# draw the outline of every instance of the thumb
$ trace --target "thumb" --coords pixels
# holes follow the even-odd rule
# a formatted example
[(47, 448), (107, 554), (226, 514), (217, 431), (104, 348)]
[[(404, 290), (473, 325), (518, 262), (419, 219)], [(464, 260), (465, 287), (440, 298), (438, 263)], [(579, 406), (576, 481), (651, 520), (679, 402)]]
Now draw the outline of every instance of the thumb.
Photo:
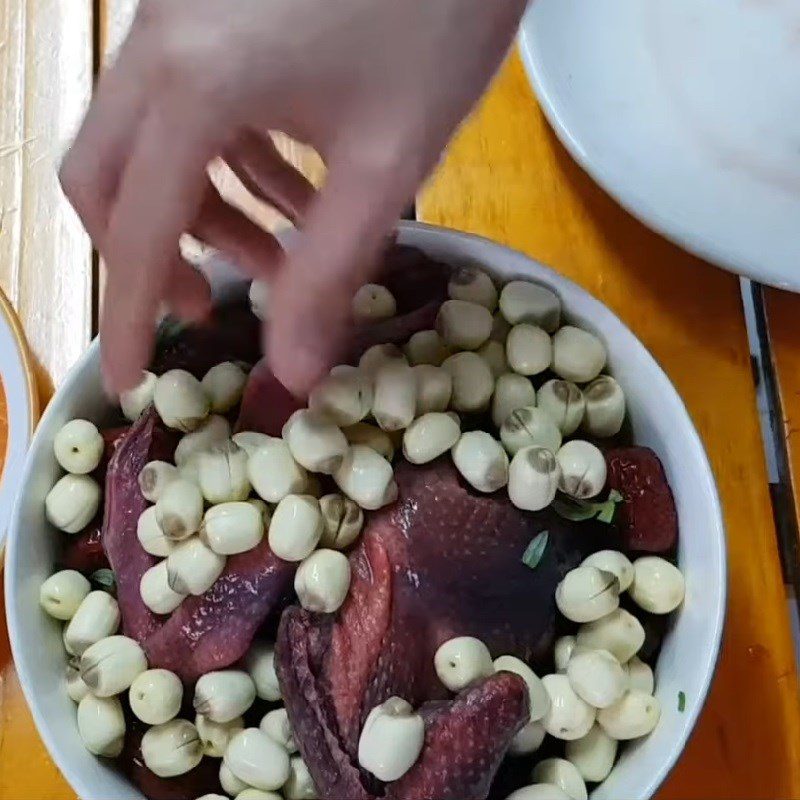
[(351, 302), (353, 294), (369, 277), (388, 233), (396, 223), (418, 182), (418, 177), (409, 170), (404, 175), (397, 169), (361, 169), (344, 160), (332, 161), (326, 185), (312, 206), (303, 233), (295, 248), (288, 253), (286, 262), (274, 284), (270, 304), (270, 323), (268, 353), (274, 374), (285, 386), (297, 395), (305, 395), (333, 364), (342, 351), (351, 327)]

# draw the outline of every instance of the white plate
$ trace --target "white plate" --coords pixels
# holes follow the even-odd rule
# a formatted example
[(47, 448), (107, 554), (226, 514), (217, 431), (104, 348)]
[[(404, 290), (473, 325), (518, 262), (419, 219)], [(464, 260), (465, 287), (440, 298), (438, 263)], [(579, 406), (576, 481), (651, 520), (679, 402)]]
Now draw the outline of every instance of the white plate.
[(520, 34), (523, 58), (545, 112), (557, 134), (576, 160), (633, 215), (689, 250), (720, 265), (772, 285), (800, 290), (800, 105), (800, 4), (795, 0), (555, 0), (535, 0), (525, 16)]
[(7, 413), (8, 439), (5, 453), (0, 452), (0, 558), (4, 548), (6, 532), (13, 506), (13, 502), (21, 477), (26, 455), (38, 417), (39, 405), (33, 369), (19, 321), (4, 294), (0, 290), (0, 389), (5, 395)]

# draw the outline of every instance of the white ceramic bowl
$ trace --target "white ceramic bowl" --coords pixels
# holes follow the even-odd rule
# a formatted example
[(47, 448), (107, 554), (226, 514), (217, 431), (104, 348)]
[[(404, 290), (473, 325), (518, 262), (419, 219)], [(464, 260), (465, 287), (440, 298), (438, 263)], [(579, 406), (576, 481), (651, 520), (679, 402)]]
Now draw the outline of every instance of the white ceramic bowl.
[[(570, 319), (600, 335), (608, 346), (611, 371), (625, 389), (636, 443), (652, 447), (662, 459), (676, 500), (680, 525), (679, 563), (686, 579), (687, 597), (662, 648), (657, 668), (657, 692), (664, 712), (653, 735), (626, 749), (610, 778), (593, 794), (597, 798), (650, 798), (678, 759), (702, 708), (715, 669), (723, 627), (726, 592), (726, 556), (722, 516), (713, 476), (700, 440), (682, 402), (665, 374), (639, 341), (605, 306), (574, 284), (521, 254), (481, 238), (408, 222), (401, 226), (399, 242), (416, 246), (449, 263), (477, 262), (504, 280), (519, 277), (534, 278), (558, 291)], [(52, 570), (58, 540), (44, 519), (44, 498), (60, 473), (52, 453), (52, 441), (60, 426), (73, 417), (102, 418), (106, 405), (101, 388), (98, 343), (94, 342), (55, 396), (41, 422), (26, 462), (21, 493), (11, 523), (6, 566), (6, 604), (13, 655), (24, 691), (45, 744), (74, 790), (84, 800), (129, 800), (141, 797), (107, 762), (94, 758), (83, 748), (76, 731), (75, 708), (63, 690), (64, 658), (59, 625), (42, 613), (38, 605), (39, 586)], [(679, 692), (685, 696), (685, 709), (679, 711)]]

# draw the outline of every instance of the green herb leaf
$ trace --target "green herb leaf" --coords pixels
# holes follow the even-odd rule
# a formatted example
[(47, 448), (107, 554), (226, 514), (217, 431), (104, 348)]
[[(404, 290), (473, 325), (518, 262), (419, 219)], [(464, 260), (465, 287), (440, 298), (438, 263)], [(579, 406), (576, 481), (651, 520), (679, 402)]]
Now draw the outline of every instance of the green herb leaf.
[(592, 502), (579, 500), (565, 496), (560, 496), (553, 501), (553, 509), (563, 518), (573, 521), (583, 521), (594, 518), (606, 524), (611, 524), (614, 519), (617, 505), (625, 499), (617, 490), (611, 490), (607, 500), (602, 502)]
[(610, 498), (606, 502), (599, 504), (600, 510), (597, 516), (598, 520), (606, 524), (610, 524), (613, 522), (616, 511), (616, 503)]
[(535, 569), (539, 564), (543, 556), (549, 540), (549, 532), (545, 530), (539, 533), (528, 545), (522, 557), (522, 562), (531, 569)]
[(592, 518), (596, 515), (597, 511), (592, 503), (589, 503), (564, 496), (557, 498), (553, 501), (553, 507), (557, 514), (563, 518), (572, 521), (584, 521)]
[(91, 583), (99, 589), (107, 592), (111, 594), (116, 594), (116, 583), (115, 576), (112, 570), (107, 568), (103, 568), (94, 572), (90, 577)]
[(678, 711), (682, 714), (685, 710), (686, 704), (686, 696), (683, 691), (679, 691), (678, 696)]

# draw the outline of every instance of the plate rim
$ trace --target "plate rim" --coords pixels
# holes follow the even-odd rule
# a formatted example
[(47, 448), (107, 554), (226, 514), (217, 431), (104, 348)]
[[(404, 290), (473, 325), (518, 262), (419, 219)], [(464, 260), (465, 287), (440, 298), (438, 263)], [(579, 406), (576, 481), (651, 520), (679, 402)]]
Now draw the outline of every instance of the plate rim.
[[(0, 288), (0, 324), (6, 323), (15, 344), (20, 367), (25, 377), (24, 391), (27, 399), (28, 429), (24, 441), (25, 454), (29, 447), (39, 419), (41, 415), (41, 399), (39, 395), (32, 353), (24, 333), (21, 321), (10, 300)], [(18, 486), (14, 486), (10, 489), (3, 489), (0, 483), (0, 498), (8, 491), (9, 495), (6, 512), (0, 506), (0, 573), (3, 572), (5, 562), (4, 555), (8, 527), (15, 502)], [(11, 457), (11, 423), (9, 414), (8, 441), (4, 460), (0, 465), (0, 481), (6, 481), (5, 468)], [(11, 394), (8, 389), (8, 382), (3, 380), (2, 387), (8, 408), (11, 408)]]
[(543, 114), (559, 140), (571, 156), (593, 181), (628, 213), (645, 226), (667, 240), (716, 267), (776, 288), (800, 293), (800, 270), (795, 278), (768, 266), (754, 266), (748, 258), (723, 242), (683, 223), (645, 196), (625, 186), (615, 173), (603, 164), (602, 158), (592, 157), (574, 131), (570, 130), (565, 123), (545, 75), (543, 64), (536, 54), (533, 30), (537, 4), (531, 4), (522, 18), (518, 35), (519, 49), (526, 74)]

